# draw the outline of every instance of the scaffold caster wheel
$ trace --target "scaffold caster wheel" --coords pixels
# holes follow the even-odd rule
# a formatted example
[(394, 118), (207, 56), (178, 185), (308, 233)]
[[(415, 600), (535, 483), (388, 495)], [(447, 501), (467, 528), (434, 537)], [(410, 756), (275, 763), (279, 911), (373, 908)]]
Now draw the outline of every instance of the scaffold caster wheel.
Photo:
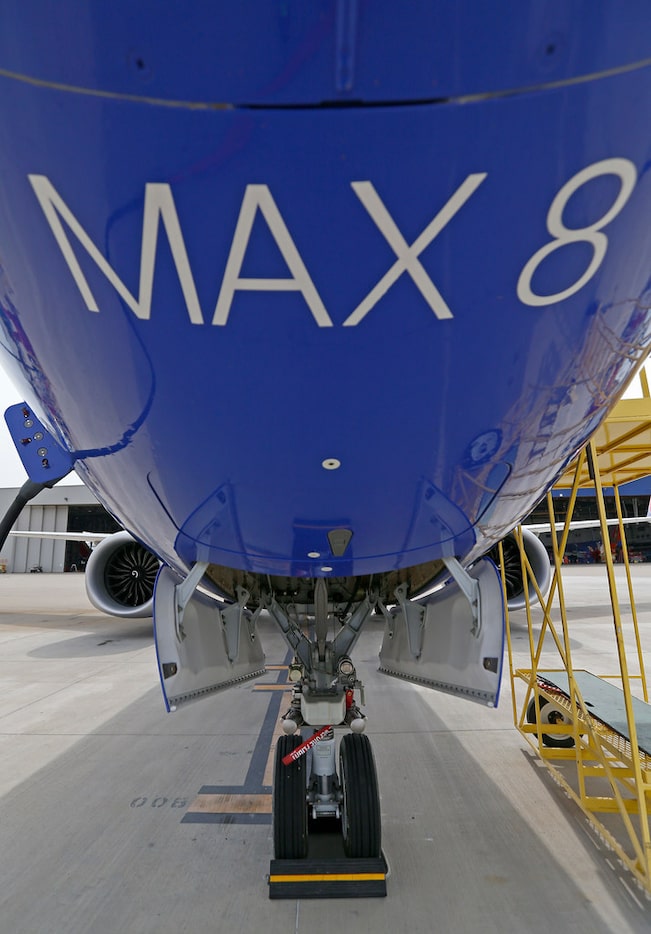
[(372, 748), (367, 736), (351, 733), (345, 735), (341, 741), (339, 754), (340, 776), (343, 794), (342, 809), (342, 831), (344, 850), (348, 858), (378, 858), (381, 854), (381, 823), (379, 793), (376, 770)]
[[(565, 710), (543, 697), (539, 697), (539, 709), (541, 725), (549, 725), (566, 724), (571, 728), (573, 723)], [(575, 744), (572, 734), (549, 734), (541, 733), (543, 745), (552, 748), (572, 748)], [(536, 724), (538, 720), (536, 705), (536, 699), (532, 698), (528, 706), (526, 716), (528, 724)]]
[(302, 757), (286, 766), (281, 760), (301, 744), (302, 740), (300, 735), (287, 736), (283, 734), (276, 745), (272, 808), (274, 850), (276, 859), (288, 860), (306, 858), (308, 849), (308, 828), (306, 782), (306, 757)]

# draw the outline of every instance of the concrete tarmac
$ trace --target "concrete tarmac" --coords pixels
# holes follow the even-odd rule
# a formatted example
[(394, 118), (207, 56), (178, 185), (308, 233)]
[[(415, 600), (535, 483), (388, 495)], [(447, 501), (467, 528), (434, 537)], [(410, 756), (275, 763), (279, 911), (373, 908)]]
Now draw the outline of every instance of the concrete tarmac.
[[(384, 849), (390, 868), (387, 898), (269, 901), (266, 878), (272, 853), (272, 831), (264, 800), (272, 735), (287, 699), (282, 668), (172, 714), (165, 713), (159, 687), (150, 622), (114, 620), (89, 607), (82, 575), (0, 575), (0, 934), (235, 934), (352, 931), (481, 934), (589, 934), (649, 932), (651, 905), (605, 846), (592, 833), (576, 805), (565, 797), (513, 726), (508, 677), (496, 711), (383, 676), (376, 669), (383, 627), (373, 622), (363, 633), (354, 657), (366, 690), (366, 708), (380, 781)], [(576, 664), (601, 674), (617, 670), (603, 567), (569, 567), (564, 571)], [(633, 567), (639, 615), (646, 646), (651, 650), (651, 565)], [(284, 642), (267, 621), (261, 633), (268, 664), (282, 666), (288, 654)], [(513, 619), (515, 662), (526, 664), (527, 642), (522, 614)]]

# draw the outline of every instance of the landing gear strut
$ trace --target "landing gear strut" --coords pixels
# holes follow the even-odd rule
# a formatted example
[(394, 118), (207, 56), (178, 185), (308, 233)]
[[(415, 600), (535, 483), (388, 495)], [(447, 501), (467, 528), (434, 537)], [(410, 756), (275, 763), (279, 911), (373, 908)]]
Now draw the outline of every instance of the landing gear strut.
[[(363, 623), (372, 613), (377, 597), (362, 599), (352, 614), (334, 615), (329, 603), (327, 583), (320, 578), (314, 586), (313, 618), (306, 616), (305, 625), (300, 627), (297, 614), (288, 615), (270, 594), (265, 597), (265, 607), (276, 620), (295, 655), (288, 669), (288, 681), (294, 685), (291, 705), (282, 718), (283, 733), (276, 747), (273, 817), (274, 853), (269, 880), (271, 898), (386, 896), (386, 864), (381, 853), (380, 801), (374, 759), (369, 740), (363, 734), (367, 720), (355, 701), (357, 691), (364, 706), (363, 688), (349, 654), (358, 638)], [(297, 731), (310, 727), (314, 732), (302, 743)], [(346, 731), (339, 745), (334, 731)], [(308, 827), (320, 830), (308, 838)], [(339, 823), (341, 836), (332, 831)], [(337, 744), (339, 748), (339, 771), (337, 767)], [(332, 628), (335, 637), (327, 638)]]

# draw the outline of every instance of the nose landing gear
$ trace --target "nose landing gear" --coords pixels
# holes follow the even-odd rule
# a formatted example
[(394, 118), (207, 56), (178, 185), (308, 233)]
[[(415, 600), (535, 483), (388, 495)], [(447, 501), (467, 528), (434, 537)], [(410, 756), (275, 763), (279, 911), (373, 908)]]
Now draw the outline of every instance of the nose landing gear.
[(287, 757), (302, 745), (300, 735), (281, 736), (276, 746), (272, 802), (274, 851), (277, 859), (304, 859), (308, 854), (308, 813), (314, 821), (325, 818), (340, 820), (341, 842), (346, 857), (357, 859), (378, 858), (381, 852), (381, 817), (378, 781), (373, 752), (367, 736), (354, 733), (346, 734), (341, 741), (339, 753), (339, 776), (335, 770), (335, 742), (333, 729), (324, 728), (322, 739), (307, 753), (286, 764)]
[[(339, 776), (335, 770), (335, 746), (334, 732), (325, 728), (322, 740), (314, 744), (310, 751), (285, 765), (282, 760), (301, 745), (301, 737), (281, 735), (276, 746), (273, 797), (273, 834), (275, 858), (271, 863), (269, 879), (269, 898), (324, 897), (362, 897), (385, 896), (387, 866), (381, 851), (381, 823), (379, 793), (374, 757), (368, 737), (357, 733), (347, 733), (342, 738), (339, 751)], [(312, 819), (312, 826), (324, 818), (336, 819), (341, 833), (308, 834), (308, 812)]]
[[(270, 865), (269, 888), (271, 898), (385, 896), (387, 865), (381, 853), (381, 826), (379, 793), (374, 759), (369, 740), (363, 734), (367, 720), (355, 701), (356, 691), (364, 707), (364, 689), (350, 656), (365, 620), (372, 614), (378, 595), (366, 595), (352, 612), (350, 603), (335, 614), (336, 605), (328, 602), (328, 586), (323, 579), (316, 580), (312, 602), (303, 622), (294, 604), (291, 613), (270, 594), (265, 596), (264, 606), (279, 625), (295, 656), (288, 668), (288, 681), (293, 684), (292, 702), (282, 719), (283, 734), (278, 741), (275, 760), (272, 816), (275, 858)], [(337, 741), (334, 731), (346, 731), (339, 745), (339, 773), (337, 769)], [(297, 731), (310, 727), (313, 731), (303, 743)], [(327, 638), (332, 627), (334, 638)]]

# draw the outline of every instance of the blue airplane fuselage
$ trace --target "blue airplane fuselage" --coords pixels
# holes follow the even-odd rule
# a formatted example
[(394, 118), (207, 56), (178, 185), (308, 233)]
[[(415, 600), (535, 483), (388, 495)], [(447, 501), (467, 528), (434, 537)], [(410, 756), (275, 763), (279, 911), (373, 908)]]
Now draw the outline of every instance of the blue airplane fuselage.
[[(580, 12), (554, 4), (290, 3), (203, 5), (177, 11), (157, 4), (4, 4), (0, 16), (0, 301), (3, 361), (101, 501), (140, 540), (180, 571), (199, 560), (262, 574), (309, 576), (361, 575), (418, 565), (445, 556), (476, 558), (524, 517), (607, 413), (651, 341), (650, 17), (645, 3)], [(342, 552), (327, 535), (334, 530), (349, 532)]]

